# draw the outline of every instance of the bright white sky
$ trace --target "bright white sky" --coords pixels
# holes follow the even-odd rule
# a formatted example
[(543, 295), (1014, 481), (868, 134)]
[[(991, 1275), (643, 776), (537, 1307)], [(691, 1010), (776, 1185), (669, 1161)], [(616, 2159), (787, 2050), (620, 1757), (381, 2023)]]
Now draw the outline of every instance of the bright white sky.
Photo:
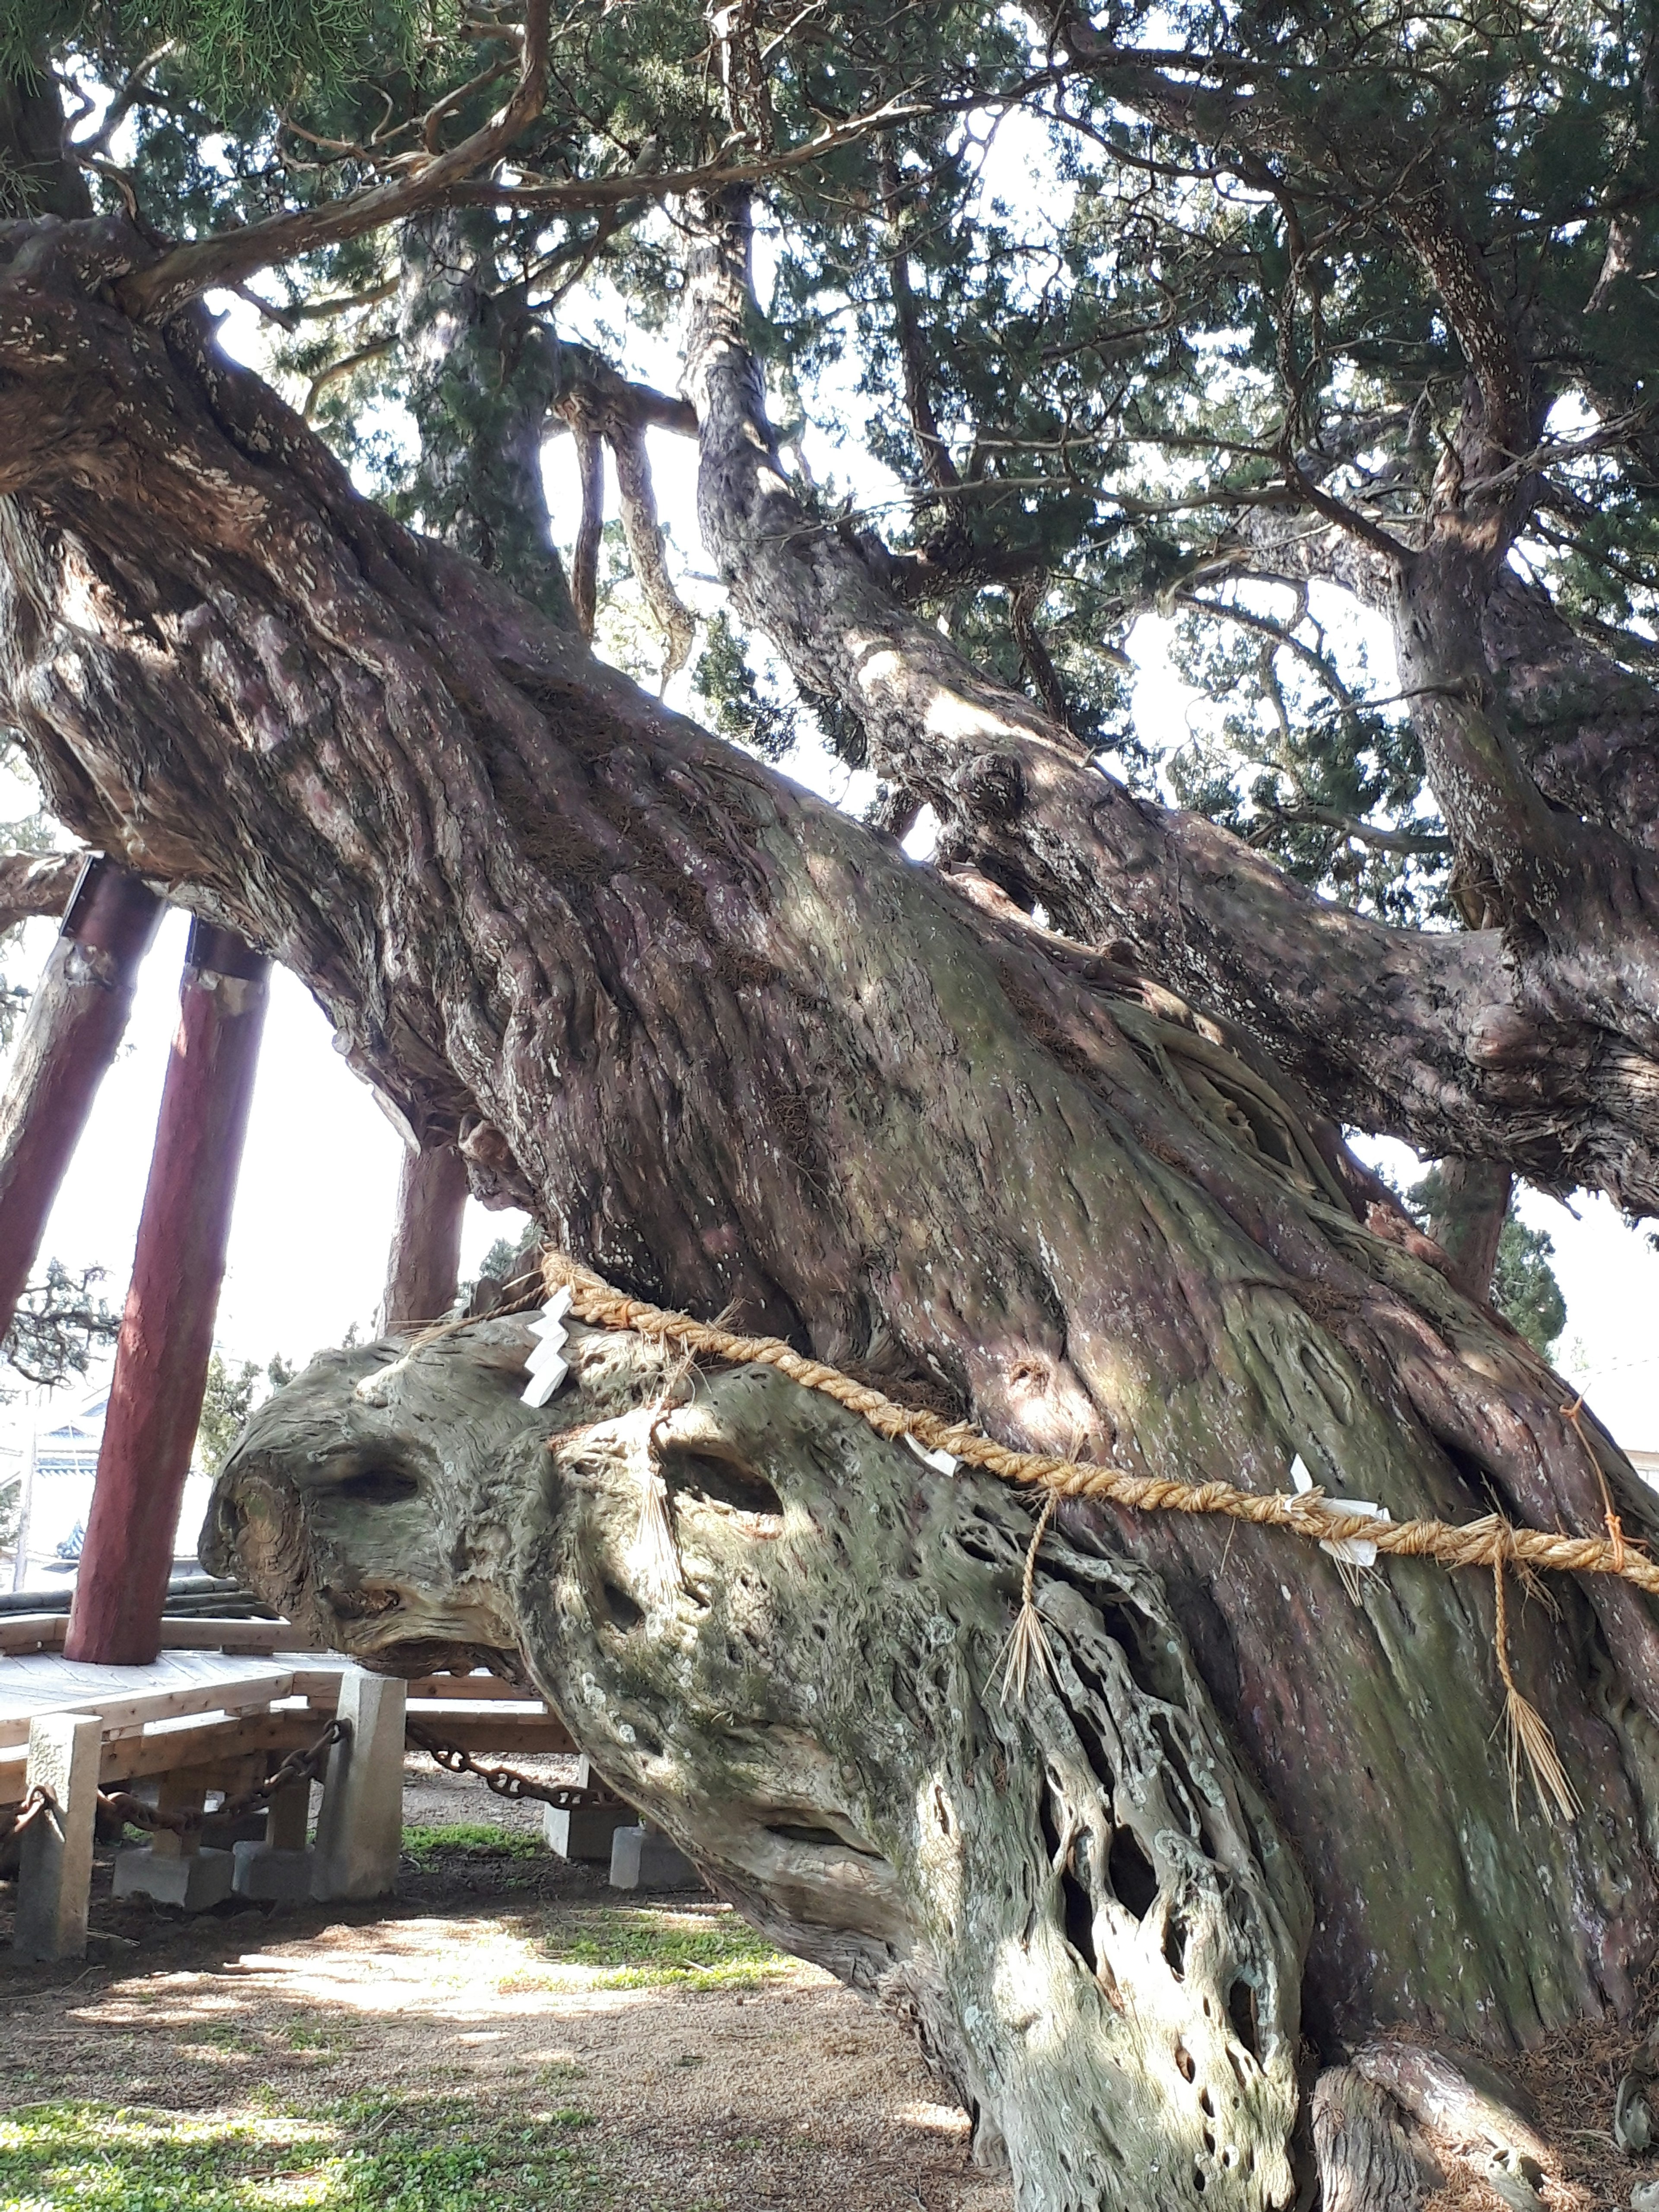
[[(391, 1231), (400, 1141), (364, 1086), (334, 1052), (329, 1025), (301, 984), (281, 972), (273, 978), (270, 1010), (234, 1220), (217, 1334), (227, 1356), (265, 1363), (274, 1352), (298, 1360), (374, 1321)], [(1559, 1353), (1564, 1369), (1627, 1446), (1659, 1449), (1659, 1255), (1602, 1200), (1580, 1200), (1576, 1214), (1531, 1191), (1521, 1201), (1527, 1219), (1551, 1234), (1569, 1316)], [(42, 1250), (71, 1266), (102, 1265), (112, 1304), (124, 1296), (177, 1000), (185, 920), (169, 915), (145, 966), (126, 1045), (106, 1082), (49, 1225)], [(663, 515), (692, 572), (702, 567), (694, 514), (694, 452), (687, 441), (653, 433), (652, 453)], [(1159, 624), (1144, 623), (1133, 641), (1142, 671), (1135, 706), (1139, 726), (1152, 734), (1185, 721), (1189, 696), (1169, 663)], [(549, 447), (548, 474), (552, 508), (573, 536), (578, 507), (569, 441)], [(474, 1203), (468, 1210), (462, 1269), (471, 1273), (496, 1235), (515, 1233), (520, 1216), (488, 1213)], [(823, 756), (796, 764), (800, 777), (842, 803), (861, 803), (846, 769)], [(853, 452), (821, 433), (808, 441), (814, 472), (854, 475)], [(6, 963), (20, 981), (45, 960), (53, 930), (32, 924), (26, 954)], [(1366, 1146), (1402, 1182), (1418, 1171), (1402, 1146)], [(249, 311), (240, 307), (224, 334), (239, 351), (258, 352)], [(634, 365), (672, 386), (675, 370), (667, 354)], [(683, 678), (671, 696), (686, 706)]]

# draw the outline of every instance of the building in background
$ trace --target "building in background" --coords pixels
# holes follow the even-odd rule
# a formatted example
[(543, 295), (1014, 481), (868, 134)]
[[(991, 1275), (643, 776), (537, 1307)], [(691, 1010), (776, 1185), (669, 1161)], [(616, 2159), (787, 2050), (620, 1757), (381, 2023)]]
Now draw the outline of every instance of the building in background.
[[(0, 1409), (0, 1496), (14, 1480), (20, 1486), (16, 1506), (4, 1518), (15, 1525), (15, 1537), (0, 1549), (0, 1589), (72, 1589), (80, 1542), (88, 1516), (110, 1388), (107, 1377), (76, 1395), (64, 1391), (20, 1399)], [(211, 1479), (193, 1468), (187, 1481), (173, 1546), (175, 1565), (194, 1569), (196, 1541), (211, 1490)]]

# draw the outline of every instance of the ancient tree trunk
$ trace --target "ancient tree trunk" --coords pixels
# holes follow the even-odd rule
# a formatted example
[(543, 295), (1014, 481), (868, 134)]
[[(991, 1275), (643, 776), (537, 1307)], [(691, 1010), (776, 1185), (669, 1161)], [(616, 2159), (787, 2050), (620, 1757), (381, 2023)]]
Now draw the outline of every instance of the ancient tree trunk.
[(1440, 1167), (1441, 1192), (1430, 1222), (1430, 1234), (1449, 1261), (1449, 1279), (1467, 1296), (1478, 1300), (1488, 1299), (1514, 1181), (1507, 1169), (1492, 1162), (1448, 1159)]
[(571, 1386), (543, 1413), (519, 1399), (530, 1334), (522, 1322), (489, 1322), (403, 1357), (398, 1345), (326, 1357), (257, 1418), (218, 1483), (205, 1555), (356, 1656), (399, 1668), (495, 1647), (519, 1653), (609, 1781), (666, 1828), (758, 1925), (906, 2015), (975, 2119), (981, 2157), (1006, 2147), (1021, 2205), (1058, 2212), (1286, 2205), (1307, 1887), (1268, 1807), (1239, 1759), (1155, 1576), (1114, 1553), (1085, 1522), (1045, 1539), (1035, 1589), (1050, 1658), (1018, 1697), (999, 1687), (1034, 1517), (1027, 1503), (983, 1475), (940, 1476), (838, 1407), (762, 1367), (676, 1379), (659, 1351), (629, 1335), (576, 1331)]
[[(416, 1126), (457, 1125), (476, 1190), (529, 1205), (566, 1246), (631, 1289), (708, 1316), (726, 1307), (830, 1358), (954, 1401), (999, 1437), (1152, 1473), (1285, 1490), (1297, 1457), (1334, 1493), (1462, 1521), (1491, 1510), (1600, 1534), (1606, 1481), (1632, 1536), (1651, 1529), (1650, 1502), (1613, 1446), (1563, 1419), (1564, 1390), (1521, 1340), (1367, 1215), (1361, 1177), (1312, 1138), (1299, 1094), (1133, 969), (973, 905), (884, 841), (663, 709), (495, 581), (368, 505), (294, 416), (186, 321), (138, 330), (76, 273), (144, 252), (120, 225), (49, 239), (0, 300), (0, 690), (64, 819), (284, 960), (322, 999), (356, 1064)], [(617, 1576), (588, 1461), (521, 1541), (522, 1476), (496, 1465), (488, 1421), (457, 1462), (385, 1472), (366, 1440), (339, 1457), (337, 1392), (305, 1427), (320, 1455), (288, 1554), (300, 1580), (326, 1492), (387, 1504), (375, 1561), (319, 1571), (337, 1614), (373, 1624), (388, 1589), (425, 1635), (508, 1650), (521, 1638), (575, 1732), (750, 1900), (828, 1956), (838, 1920), (791, 1856), (728, 1852), (720, 1806), (761, 1803), (770, 1771), (720, 1754), (714, 1694), (775, 1695), (810, 1766), (809, 1688), (826, 1698), (826, 1742), (863, 1746), (793, 1800), (841, 1807), (851, 1862), (902, 1863), (959, 2073), (1028, 2164), (1030, 2203), (1283, 2202), (1285, 2094), (1278, 2044), (1407, 2021), (1501, 2043), (1630, 1997), (1659, 1931), (1650, 1856), (1659, 1632), (1637, 1592), (1607, 1578), (1560, 1589), (1561, 1617), (1511, 1605), (1511, 1656), (1595, 1818), (1559, 1826), (1508, 1802), (1491, 1581), (1399, 1561), (1350, 1591), (1333, 1559), (1267, 1532), (1079, 1511), (1048, 1550), (1065, 1709), (957, 1717), (947, 1686), (981, 1684), (1006, 1627), (1024, 1512), (871, 1461), (832, 1423), (769, 1462), (747, 1422), (736, 1455), (784, 1500), (781, 1534), (764, 1498), (698, 1463), (710, 1534), (679, 1603)], [(1052, 1798), (1043, 1863), (1082, 1921), (1104, 1895), (1118, 1834), (1124, 1911), (1034, 1967), (1009, 1898), (1036, 1876), (1030, 1810), (978, 1802), (1040, 1748)], [(892, 1614), (894, 1664), (854, 1710), (784, 1650), (812, 1632), (831, 1571), (849, 1622)], [(475, 1533), (439, 1586), (412, 1569), (434, 1499)], [(1068, 2178), (1036, 2106), (1052, 2087), (1096, 2164)], [(1155, 2125), (1181, 2152), (1113, 2180), (1097, 2162)], [(925, 1808), (933, 1774), (961, 1775), (956, 1840)], [(1205, 2124), (1257, 2162), (1198, 2171)], [(1300, 1990), (1285, 1960), (1302, 1947), (1292, 1856), (1312, 1896)], [(644, 1763), (683, 1744), (680, 1777), (621, 1763), (625, 1725)], [(610, 1449), (637, 1496), (649, 1438)], [(1069, 2023), (1051, 2074), (1041, 2050), (1050, 2008)], [(1167, 1802), (1145, 1839), (1133, 1807)], [(417, 1596), (464, 1581), (435, 1615)]]

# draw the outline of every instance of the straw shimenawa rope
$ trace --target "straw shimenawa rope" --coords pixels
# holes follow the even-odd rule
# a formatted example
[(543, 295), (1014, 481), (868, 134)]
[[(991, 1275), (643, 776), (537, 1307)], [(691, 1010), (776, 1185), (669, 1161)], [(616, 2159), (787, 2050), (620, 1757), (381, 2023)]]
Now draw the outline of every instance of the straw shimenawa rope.
[(1488, 1568), (1616, 1576), (1659, 1596), (1659, 1565), (1635, 1548), (1629, 1540), (1555, 1534), (1511, 1523), (1495, 1513), (1461, 1525), (1437, 1520), (1389, 1521), (1344, 1512), (1326, 1503), (1317, 1489), (1298, 1493), (1250, 1492), (1218, 1480), (1194, 1484), (1133, 1474), (1089, 1462), (1039, 1455), (1001, 1445), (968, 1425), (892, 1402), (882, 1394), (770, 1337), (745, 1336), (627, 1297), (563, 1254), (545, 1255), (541, 1266), (548, 1291), (568, 1286), (574, 1314), (588, 1323), (624, 1329), (732, 1364), (764, 1364), (860, 1415), (878, 1433), (895, 1440), (909, 1437), (928, 1450), (941, 1450), (1008, 1481), (1066, 1498), (1107, 1501), (1137, 1512), (1163, 1511), (1227, 1517), (1260, 1526), (1279, 1527), (1312, 1542), (1367, 1541), (1381, 1553), (1433, 1560), (1446, 1569)]

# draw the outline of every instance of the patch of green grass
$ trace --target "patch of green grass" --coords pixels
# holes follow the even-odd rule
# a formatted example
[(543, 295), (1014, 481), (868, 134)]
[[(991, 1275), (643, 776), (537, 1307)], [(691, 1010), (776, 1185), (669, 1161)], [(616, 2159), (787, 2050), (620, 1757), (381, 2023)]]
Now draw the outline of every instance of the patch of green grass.
[(355, 2049), (353, 2039), (335, 2027), (320, 2028), (300, 2023), (291, 2023), (283, 2031), (283, 2039), (289, 2049), (295, 2052), (337, 2056)]
[(495, 1825), (459, 1823), (447, 1826), (406, 1826), (403, 1830), (402, 1851), (422, 1869), (431, 1868), (446, 1856), (459, 1856), (471, 1861), (534, 1859), (544, 1856), (544, 1847), (537, 1835)]
[(69, 2101), (21, 2108), (0, 2121), (0, 2207), (6, 2212), (496, 2212), (496, 2208), (537, 2208), (537, 2212), (598, 2212), (612, 2200), (596, 2165), (571, 2139), (592, 2124), (592, 2115), (574, 2107), (538, 2115), (481, 2109), (477, 2100), (408, 2095), (356, 2099), (278, 2115), (227, 2117)]
[(697, 1915), (642, 1907), (611, 1909), (565, 1917), (548, 1924), (541, 1946), (545, 1955), (559, 1963), (597, 1970), (589, 1985), (610, 1989), (672, 1987), (757, 1989), (775, 1976), (792, 1971), (795, 1963), (759, 1936), (730, 1908)]
[(0, 2121), (0, 2206), (15, 2212), (264, 2212), (266, 2206), (321, 2207), (335, 2201), (329, 2193), (341, 2161), (335, 2129), (303, 2120), (185, 2114), (65, 2100), (21, 2108)]

